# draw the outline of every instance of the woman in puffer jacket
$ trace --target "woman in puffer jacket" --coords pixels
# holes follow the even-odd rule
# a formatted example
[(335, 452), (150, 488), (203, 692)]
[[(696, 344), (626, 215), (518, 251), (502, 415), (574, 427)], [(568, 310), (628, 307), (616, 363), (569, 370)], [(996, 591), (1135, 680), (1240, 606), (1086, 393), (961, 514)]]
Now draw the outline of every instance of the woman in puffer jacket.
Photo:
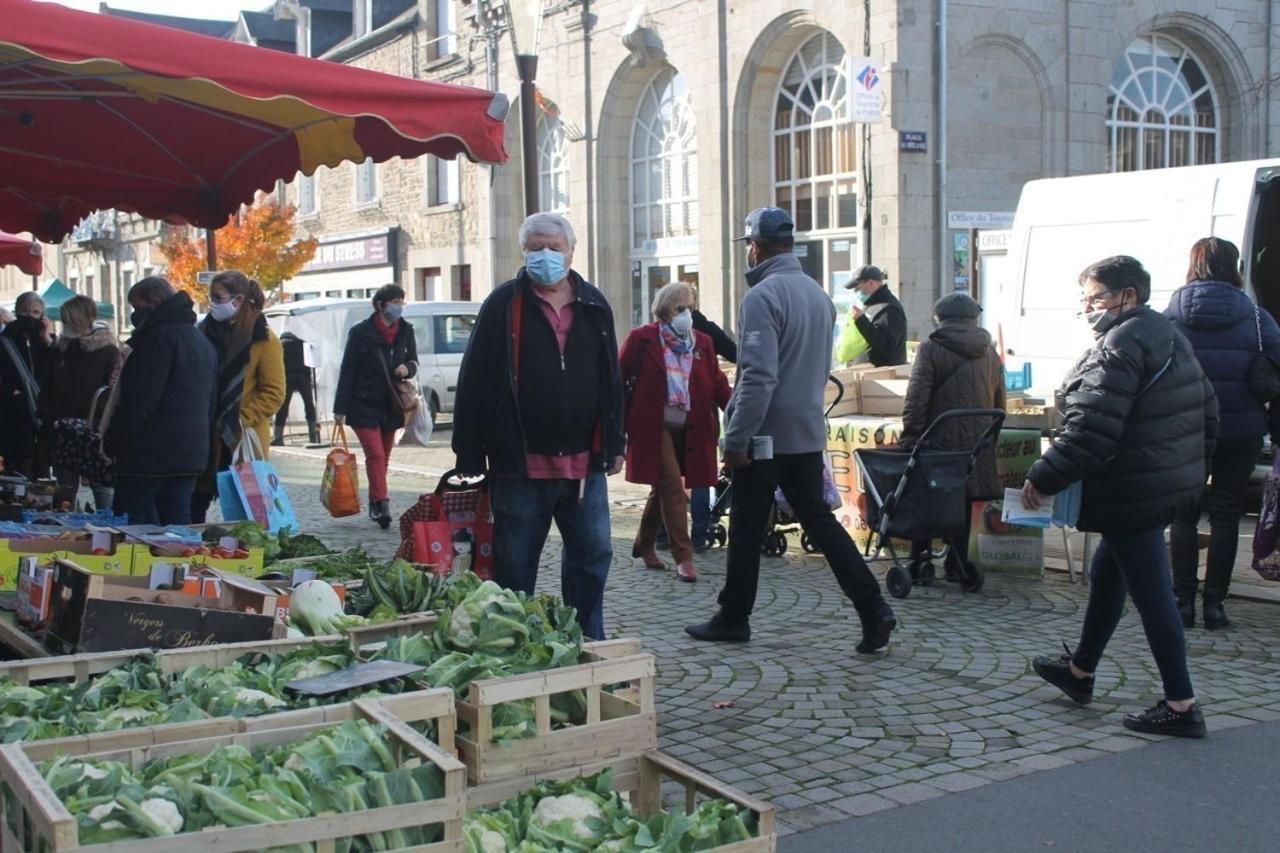
[(1072, 655), (1035, 658), (1034, 671), (1081, 705), (1092, 701), (1096, 668), (1124, 610), (1126, 591), (1132, 597), (1162, 678), (1165, 698), (1150, 710), (1125, 716), (1124, 725), (1133, 731), (1202, 738), (1207, 730), (1188, 673), (1183, 629), (1173, 592), (1163, 528), (1197, 508), (1219, 421), (1215, 394), (1185, 337), (1165, 317), (1149, 308), (1150, 276), (1136, 259), (1118, 255), (1093, 264), (1080, 275), (1083, 313), (1097, 340), (1070, 371), (1058, 396), (1063, 426), (1044, 455), (1033, 465), (1023, 489), (1023, 502), (1033, 509), (1078, 481), (1083, 484), (1078, 529), (1102, 534), (1091, 567), (1092, 583), (1079, 644)]
[[(1207, 468), (1213, 484), (1205, 501), (1211, 531), (1203, 593), (1204, 628), (1212, 631), (1230, 626), (1223, 607), (1236, 559), (1243, 498), (1262, 448), (1264, 435), (1280, 436), (1280, 405), (1269, 408), (1250, 394), (1248, 383), (1249, 368), (1261, 351), (1280, 362), (1280, 329), (1268, 311), (1259, 308), (1244, 291), (1237, 246), (1228, 241), (1213, 237), (1198, 240), (1192, 248), (1186, 285), (1174, 293), (1165, 314), (1187, 337), (1218, 398), (1221, 425), (1215, 450)], [(1175, 592), (1184, 627), (1194, 627), (1199, 548), (1198, 525), (1202, 505), (1198, 505), (1171, 524), (1171, 554)]]

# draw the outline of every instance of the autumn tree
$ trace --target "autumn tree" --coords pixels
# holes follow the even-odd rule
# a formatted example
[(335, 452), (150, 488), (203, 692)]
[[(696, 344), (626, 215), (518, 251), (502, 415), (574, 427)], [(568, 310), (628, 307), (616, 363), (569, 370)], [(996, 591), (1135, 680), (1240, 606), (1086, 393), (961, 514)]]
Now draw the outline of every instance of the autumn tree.
[[(314, 238), (295, 239), (295, 207), (281, 206), (272, 199), (261, 198), (255, 205), (243, 207), (216, 231), (216, 266), (218, 270), (236, 269), (257, 280), (271, 302), (281, 283), (293, 277), (314, 255), (318, 243)], [(196, 302), (204, 306), (208, 300), (207, 286), (198, 283), (196, 275), (206, 269), (206, 246), (203, 235), (188, 227), (166, 228), (160, 247), (168, 262), (168, 277), (175, 286), (189, 293)]]

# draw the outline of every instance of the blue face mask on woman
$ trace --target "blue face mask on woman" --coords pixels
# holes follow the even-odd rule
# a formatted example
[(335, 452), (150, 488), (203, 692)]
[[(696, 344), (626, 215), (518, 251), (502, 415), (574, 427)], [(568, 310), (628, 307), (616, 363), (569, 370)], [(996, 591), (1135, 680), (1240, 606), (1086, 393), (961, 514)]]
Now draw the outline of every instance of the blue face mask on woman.
[(565, 254), (553, 249), (546, 248), (539, 250), (525, 252), (525, 267), (531, 279), (539, 286), (548, 288), (557, 284), (565, 278), (568, 270)]

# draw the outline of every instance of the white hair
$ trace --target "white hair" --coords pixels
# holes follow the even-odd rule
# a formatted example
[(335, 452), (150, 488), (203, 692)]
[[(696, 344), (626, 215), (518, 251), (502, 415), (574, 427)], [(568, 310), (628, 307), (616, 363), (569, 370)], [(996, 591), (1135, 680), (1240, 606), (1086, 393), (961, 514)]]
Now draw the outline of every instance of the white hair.
[(32, 311), (37, 310), (43, 311), (46, 307), (44, 299), (37, 293), (33, 291), (26, 291), (19, 295), (15, 302), (14, 312), (19, 316), (29, 316)]
[(519, 245), (522, 250), (526, 249), (530, 238), (535, 236), (546, 237), (564, 237), (568, 248), (571, 252), (576, 244), (576, 235), (570, 223), (564, 216), (553, 213), (536, 213), (526, 218), (518, 230), (518, 239)]
[(671, 308), (682, 299), (693, 302), (693, 289), (688, 283), (680, 281), (669, 283), (658, 290), (653, 299), (652, 312), (654, 318), (663, 322), (668, 322), (674, 315)]

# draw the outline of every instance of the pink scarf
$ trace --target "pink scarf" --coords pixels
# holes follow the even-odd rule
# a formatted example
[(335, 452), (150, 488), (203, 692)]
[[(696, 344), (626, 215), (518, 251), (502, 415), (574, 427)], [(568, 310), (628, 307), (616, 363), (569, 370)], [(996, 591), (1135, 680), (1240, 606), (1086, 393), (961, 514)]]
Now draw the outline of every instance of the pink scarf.
[(664, 345), (663, 349), (667, 380), (667, 407), (677, 408), (687, 412), (691, 410), (689, 390), (689, 379), (692, 367), (694, 342), (691, 335), (687, 338), (680, 338), (667, 323), (659, 323), (659, 332)]

